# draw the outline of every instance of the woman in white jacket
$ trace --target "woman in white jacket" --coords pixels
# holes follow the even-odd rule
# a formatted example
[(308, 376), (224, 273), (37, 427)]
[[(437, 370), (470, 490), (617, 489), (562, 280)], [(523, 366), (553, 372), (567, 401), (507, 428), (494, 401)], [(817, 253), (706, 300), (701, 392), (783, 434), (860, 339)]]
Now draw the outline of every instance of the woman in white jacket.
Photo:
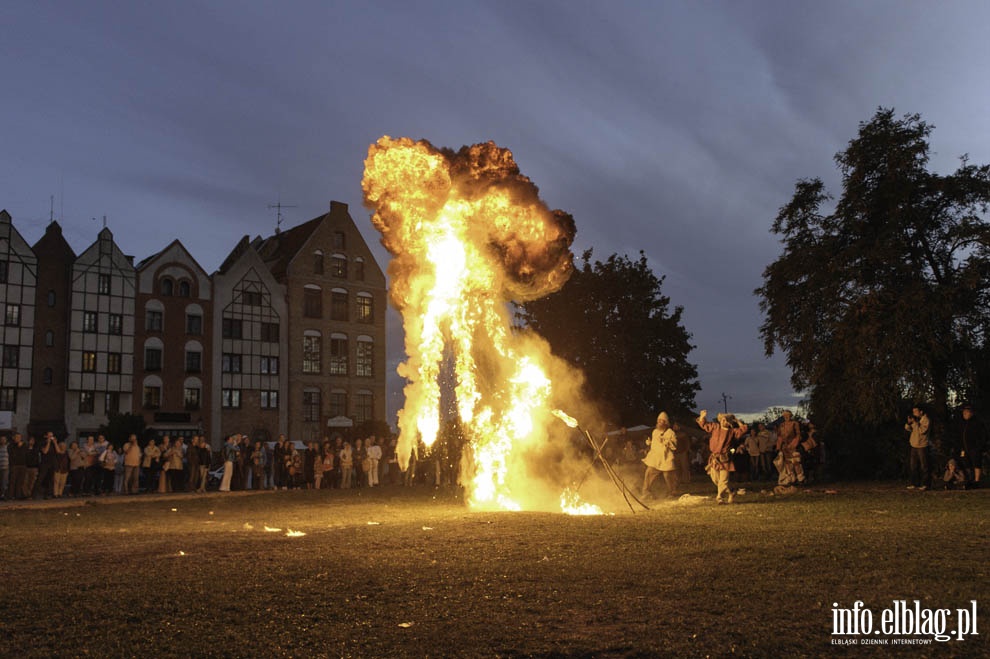
[(664, 411), (658, 415), (656, 426), (647, 442), (651, 447), (643, 462), (646, 466), (642, 490), (642, 494), (645, 498), (649, 493), (650, 488), (659, 473), (663, 474), (669, 497), (675, 497), (677, 490), (677, 473), (674, 459), (677, 446), (677, 440), (676, 435), (670, 425), (669, 417)]

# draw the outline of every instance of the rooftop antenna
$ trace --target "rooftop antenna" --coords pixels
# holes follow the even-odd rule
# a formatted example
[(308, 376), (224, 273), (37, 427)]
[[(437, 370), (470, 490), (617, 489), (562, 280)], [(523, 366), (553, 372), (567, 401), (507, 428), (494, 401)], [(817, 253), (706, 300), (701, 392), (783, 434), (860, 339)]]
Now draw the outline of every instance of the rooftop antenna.
[(277, 213), (277, 220), (275, 232), (278, 233), (280, 232), (280, 227), (282, 220), (281, 210), (284, 208), (296, 208), (296, 205), (281, 204), (280, 196), (279, 194), (276, 204), (270, 204), (266, 207), (269, 209), (276, 209)]
[(49, 224), (50, 224), (54, 223), (54, 195), (50, 195), (50, 220)]

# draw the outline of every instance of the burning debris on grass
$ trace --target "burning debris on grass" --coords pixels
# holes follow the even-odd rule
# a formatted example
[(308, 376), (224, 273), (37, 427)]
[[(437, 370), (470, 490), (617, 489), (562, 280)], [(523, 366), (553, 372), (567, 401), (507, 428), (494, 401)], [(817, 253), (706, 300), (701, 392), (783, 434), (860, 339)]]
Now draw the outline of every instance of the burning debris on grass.
[[(553, 356), (546, 342), (532, 333), (513, 330), (509, 303), (536, 299), (561, 289), (573, 270), (571, 246), (575, 233), (574, 219), (565, 212), (547, 208), (531, 180), (520, 173), (511, 152), (491, 142), (464, 147), (456, 152), (412, 139), (383, 137), (369, 148), (362, 184), (365, 204), (374, 211), (372, 221), (390, 254), (391, 299), (404, 318), (406, 360), (397, 370), (407, 381), (404, 407), (399, 414), (398, 460), (404, 470), (419, 450), (431, 451), (447, 418), (444, 410), (456, 408), (456, 420), (466, 440), (462, 455), (460, 479), (472, 508), (500, 510), (557, 509), (563, 484), (570, 481), (563, 466), (568, 458), (564, 440), (570, 430), (553, 420), (554, 408), (587, 409), (572, 392), (579, 390), (582, 377)], [(565, 499), (570, 508), (582, 507), (575, 491)], [(568, 414), (558, 413), (559, 418), (577, 424)]]

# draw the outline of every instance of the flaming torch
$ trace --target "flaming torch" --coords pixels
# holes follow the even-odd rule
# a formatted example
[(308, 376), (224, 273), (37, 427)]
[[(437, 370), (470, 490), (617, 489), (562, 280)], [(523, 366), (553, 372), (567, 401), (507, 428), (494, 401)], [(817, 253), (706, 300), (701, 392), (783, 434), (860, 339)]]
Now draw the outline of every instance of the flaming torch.
[(549, 375), (554, 359), (542, 338), (512, 330), (509, 303), (531, 300), (558, 290), (567, 280), (573, 269), (570, 247), (576, 231), (572, 216), (549, 208), (540, 200), (537, 187), (519, 171), (511, 152), (491, 142), (462, 147), (458, 152), (434, 147), (429, 142), (384, 137), (369, 147), (362, 184), (365, 203), (373, 212), (372, 221), (393, 258), (388, 267), (392, 300), (404, 319), (406, 361), (397, 370), (406, 380), (404, 408), (399, 413), (398, 461), (405, 470), (421, 441), (428, 451), (436, 442), (443, 418), (441, 376), (446, 364), (452, 364), (457, 414), (469, 444), (460, 474), (472, 507), (517, 510), (525, 506), (531, 475), (527, 473), (526, 454), (547, 443), (554, 392)]

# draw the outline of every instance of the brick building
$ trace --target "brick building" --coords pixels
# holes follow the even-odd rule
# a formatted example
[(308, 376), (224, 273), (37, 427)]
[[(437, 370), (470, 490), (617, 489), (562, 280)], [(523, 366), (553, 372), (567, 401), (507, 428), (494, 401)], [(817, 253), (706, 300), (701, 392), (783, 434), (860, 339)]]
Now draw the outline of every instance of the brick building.
[(288, 316), (285, 324), (289, 375), (287, 398), (290, 438), (307, 441), (332, 434), (335, 429), (386, 418), (385, 331), (386, 280), (343, 202), (331, 201), (329, 212), (291, 229), (253, 242), (274, 277), (286, 288)]
[(60, 224), (53, 221), (48, 225), (44, 234), (32, 247), (39, 263), (36, 293), (33, 363), (33, 387), (36, 394), (31, 398), (31, 412), (28, 432), (38, 437), (47, 432), (53, 432), (59, 437), (66, 437), (65, 408), (68, 363), (66, 357), (68, 350), (70, 310), (73, 266), (77, 256), (64, 238)]
[(201, 434), (211, 436), (212, 364), (212, 283), (208, 275), (178, 239), (164, 249), (140, 262), (137, 267), (135, 379), (133, 385), (134, 412), (143, 415), (148, 434), (190, 437)]

